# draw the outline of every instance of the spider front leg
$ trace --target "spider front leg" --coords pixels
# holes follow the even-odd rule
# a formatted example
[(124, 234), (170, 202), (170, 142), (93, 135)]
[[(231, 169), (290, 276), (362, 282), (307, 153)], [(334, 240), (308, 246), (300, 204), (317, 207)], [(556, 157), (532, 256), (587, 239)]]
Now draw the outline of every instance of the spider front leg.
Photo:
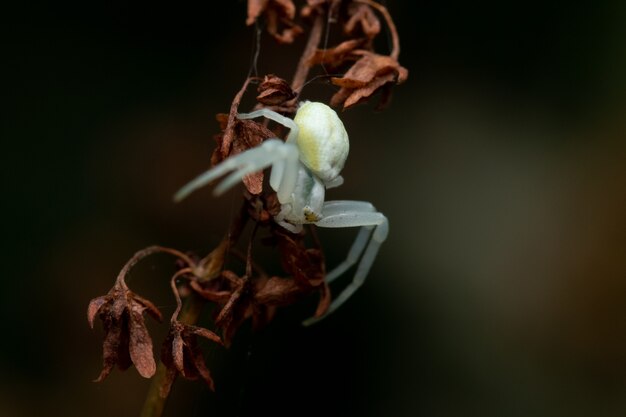
[(302, 323), (306, 326), (316, 323), (330, 314), (342, 305), (364, 282), (381, 246), (388, 234), (388, 219), (381, 213), (376, 211), (373, 205), (367, 202), (353, 201), (331, 201), (325, 203), (323, 207), (323, 218), (314, 224), (320, 227), (332, 228), (361, 227), (359, 232), (345, 260), (335, 268), (327, 274), (327, 281), (331, 282), (360, 260), (352, 281), (331, 303), (325, 315), (321, 317), (315, 317), (307, 319)]
[(286, 143), (279, 139), (268, 139), (259, 146), (228, 158), (219, 164), (200, 175), (181, 188), (174, 196), (175, 201), (180, 201), (196, 190), (208, 184), (212, 181), (229, 172), (234, 171), (222, 181), (214, 190), (214, 194), (219, 195), (228, 190), (248, 174), (259, 171), (276, 164), (283, 164), (279, 190), (282, 194), (291, 193), (295, 185), (291, 174), (295, 169), (297, 173), (298, 161), (298, 150), (295, 145)]
[(272, 120), (290, 129), (290, 131), (287, 137), (286, 142), (294, 142), (298, 135), (298, 127), (294, 121), (270, 109), (263, 108), (249, 113), (241, 113), (236, 116), (240, 119), (253, 119), (259, 117), (264, 117), (268, 119)]

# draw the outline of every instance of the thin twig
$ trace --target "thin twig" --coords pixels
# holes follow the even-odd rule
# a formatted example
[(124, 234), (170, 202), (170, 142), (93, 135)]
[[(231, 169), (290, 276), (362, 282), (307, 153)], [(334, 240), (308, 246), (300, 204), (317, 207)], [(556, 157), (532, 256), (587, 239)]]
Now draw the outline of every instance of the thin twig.
[(171, 288), (176, 300), (177, 306), (174, 312), (171, 317), (171, 323), (177, 321), (180, 312), (182, 308), (182, 302), (181, 298), (180, 293), (176, 284), (177, 279), (184, 275), (193, 273), (193, 270), (190, 268), (185, 268), (176, 272), (171, 278), (170, 283)]
[(177, 257), (185, 262), (188, 266), (193, 267), (195, 263), (185, 254), (175, 249), (158, 246), (150, 246), (135, 253), (127, 262), (119, 273), (116, 280), (117, 284), (126, 289), (128, 288), (125, 282), (125, 278), (131, 269), (141, 260), (146, 257), (156, 253), (167, 253)]
[(302, 88), (304, 85), (310, 69), (309, 61), (316, 51), (321, 41), (325, 18), (323, 14), (320, 13), (316, 15), (307, 43), (298, 63), (298, 65), (291, 84), (291, 88), (298, 95), (291, 101), (295, 102), (297, 100)]

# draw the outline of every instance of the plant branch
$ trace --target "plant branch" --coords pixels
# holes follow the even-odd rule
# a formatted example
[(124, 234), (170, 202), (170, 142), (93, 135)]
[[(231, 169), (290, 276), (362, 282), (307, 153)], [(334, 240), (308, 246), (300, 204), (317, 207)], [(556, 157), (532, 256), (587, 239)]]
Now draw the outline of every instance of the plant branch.
[(150, 246), (135, 253), (127, 262), (119, 273), (116, 280), (117, 284), (126, 289), (128, 288), (125, 282), (125, 278), (131, 269), (141, 260), (146, 257), (156, 253), (167, 253), (177, 257), (185, 262), (190, 267), (194, 266), (194, 262), (185, 254), (175, 249), (158, 246)]
[(310, 68), (309, 62), (311, 58), (315, 53), (321, 40), (324, 26), (324, 14), (318, 13), (315, 18), (307, 43), (298, 63), (298, 65), (291, 84), (291, 88), (298, 96), (293, 99), (294, 103), (297, 99), (306, 81)]

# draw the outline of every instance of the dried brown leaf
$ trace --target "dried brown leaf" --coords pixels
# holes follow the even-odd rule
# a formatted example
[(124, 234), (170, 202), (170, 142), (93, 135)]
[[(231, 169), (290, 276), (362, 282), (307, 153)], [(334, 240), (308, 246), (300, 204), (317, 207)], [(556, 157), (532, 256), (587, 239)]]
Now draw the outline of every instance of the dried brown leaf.
[(89, 304), (87, 313), (89, 325), (93, 330), (94, 324), (94, 320), (96, 315), (102, 306), (107, 303), (108, 298), (106, 296), (103, 296), (92, 299)]
[(259, 86), (257, 90), (259, 94), (256, 98), (259, 102), (265, 105), (277, 106), (295, 98), (297, 94), (292, 90), (288, 82), (283, 79), (272, 74), (264, 76), (264, 79)]
[(389, 56), (381, 55), (369, 51), (361, 50), (353, 51), (353, 55), (361, 56), (344, 76), (340, 78), (332, 78), (333, 84), (343, 87), (350, 88), (357, 88), (364, 87), (372, 81), (375, 77), (391, 73), (396, 74), (397, 80), (397, 84), (404, 82), (408, 76), (408, 70), (400, 65), (395, 59)]
[(279, 14), (271, 10), (267, 11), (267, 30), (270, 35), (273, 36), (276, 41), (282, 44), (292, 44), (296, 37), (304, 32), (302, 28), (291, 20), (280, 16)]
[(303, 6), (301, 10), (300, 15), (305, 18), (309, 18), (315, 14), (324, 12), (323, 6), (330, 2), (327, 0), (307, 0), (307, 4)]
[(248, 0), (248, 12), (246, 22), (248, 26), (257, 21), (261, 15), (265, 15), (267, 23), (267, 32), (271, 35), (280, 43), (292, 43), (296, 36), (303, 33), (303, 29), (294, 22), (296, 8), (292, 0)]
[(135, 303), (131, 308), (130, 315), (129, 331), (130, 335), (130, 340), (129, 347), (130, 357), (140, 375), (146, 378), (150, 378), (156, 371), (156, 364), (154, 360), (152, 340), (145, 325), (143, 318), (143, 312), (146, 308)]
[(400, 65), (393, 57), (376, 54), (372, 52), (363, 50), (353, 51), (353, 55), (361, 57), (346, 73), (342, 78), (331, 78), (332, 83), (342, 87), (331, 99), (331, 104), (335, 106), (342, 104), (345, 109), (366, 100), (376, 92), (382, 89), (389, 84), (399, 84), (405, 81), (408, 76), (408, 70)]
[[(261, 124), (252, 120), (242, 120), (235, 118), (233, 122), (230, 126), (226, 126), (222, 134), (216, 137), (218, 144), (211, 157), (211, 161), (214, 166), (229, 157), (233, 156), (257, 146), (266, 139), (276, 136), (273, 132)], [(263, 176), (263, 172), (261, 171), (244, 176), (243, 183), (251, 194), (259, 194), (262, 192)], [(222, 127), (224, 124), (224, 119), (228, 120), (228, 116), (219, 113), (216, 118)]]
[(161, 352), (161, 359), (167, 370), (165, 383), (162, 387), (160, 393), (161, 397), (166, 397), (168, 394), (176, 374), (180, 374), (185, 378), (190, 380), (203, 379), (210, 389), (214, 391), (214, 383), (210, 373), (204, 361), (204, 357), (198, 343), (197, 336), (203, 337), (221, 345), (222, 342), (219, 336), (207, 329), (196, 326), (184, 324), (178, 321), (172, 321), (168, 336), (164, 342)]
[(292, 0), (273, 0), (273, 3), (280, 14), (290, 19), (294, 19), (296, 13), (296, 8)]
[(395, 80), (395, 74), (389, 73), (375, 78), (368, 84), (360, 88), (350, 90), (350, 94), (345, 100), (343, 104), (345, 110), (370, 98), (371, 96), (385, 85), (393, 84)]
[(97, 313), (102, 321), (105, 332), (105, 338), (103, 344), (103, 369), (95, 381), (100, 382), (109, 374), (115, 365), (123, 370), (134, 364), (141, 376), (148, 378), (155, 374), (156, 368), (152, 347), (152, 341), (144, 321), (144, 312), (147, 312), (158, 320), (161, 320), (161, 313), (150, 301), (135, 294), (128, 289), (123, 281), (118, 280), (106, 296), (95, 298), (89, 304), (87, 314), (89, 323), (92, 328), (94, 319)]
[(381, 25), (379, 20), (375, 13), (369, 5), (361, 3), (351, 2), (348, 8), (348, 19), (344, 25), (344, 31), (349, 35), (353, 35), (361, 33), (371, 40), (379, 34), (381, 29)]
[(247, 16), (246, 25), (250, 26), (254, 23), (267, 7), (269, 0), (248, 0), (247, 7)]
[(360, 38), (356, 39), (351, 39), (343, 42), (332, 48), (326, 49), (317, 49), (308, 61), (308, 65), (312, 66), (320, 64), (329, 66), (332, 68), (337, 68), (349, 61), (354, 59), (349, 55), (355, 50), (362, 47), (367, 40), (366, 38)]

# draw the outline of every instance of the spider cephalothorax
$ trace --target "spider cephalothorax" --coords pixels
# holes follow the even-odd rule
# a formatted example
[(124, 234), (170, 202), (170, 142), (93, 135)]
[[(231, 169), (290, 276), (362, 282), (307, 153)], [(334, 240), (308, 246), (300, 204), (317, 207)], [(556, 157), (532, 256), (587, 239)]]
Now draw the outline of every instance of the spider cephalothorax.
[[(264, 116), (291, 129), (285, 141), (275, 138), (265, 140), (261, 145), (231, 157), (205, 172), (183, 187), (174, 197), (178, 202), (197, 189), (225, 174), (231, 172), (215, 189), (215, 195), (221, 194), (239, 182), (245, 175), (271, 167), (269, 184), (276, 193), (282, 209), (275, 217), (275, 221), (284, 228), (295, 233), (301, 231), (303, 223), (328, 228), (362, 227), (345, 260), (327, 274), (326, 281), (331, 282), (356, 263), (359, 262), (352, 282), (332, 302), (326, 314), (330, 314), (348, 299), (364, 281), (381, 245), (388, 234), (388, 219), (368, 202), (343, 200), (339, 201), (325, 201), (325, 189), (339, 186), (344, 182), (340, 174), (349, 151), (348, 135), (336, 112), (326, 105), (318, 102), (302, 102), (293, 120), (268, 109), (261, 109), (250, 113), (237, 115), (241, 119), (250, 119)], [(309, 319), (304, 324), (310, 324), (320, 319)]]

